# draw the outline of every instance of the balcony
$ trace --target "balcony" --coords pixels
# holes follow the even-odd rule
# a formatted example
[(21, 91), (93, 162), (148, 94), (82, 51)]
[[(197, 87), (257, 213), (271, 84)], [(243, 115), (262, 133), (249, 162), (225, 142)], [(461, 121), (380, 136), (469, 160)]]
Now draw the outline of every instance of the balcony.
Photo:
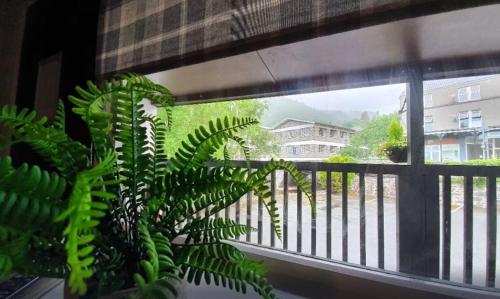
[[(265, 259), (270, 266), (271, 275), (276, 281), (275, 285), (288, 288), (290, 284), (280, 279), (281, 274), (287, 276), (299, 285), (309, 286), (306, 291), (298, 287), (294, 289), (305, 295), (316, 287), (353, 296), (358, 292), (367, 296), (373, 291), (370, 287), (365, 291), (348, 289), (339, 282), (371, 282), (367, 285), (386, 284), (378, 295), (387, 294), (409, 287), (408, 279), (412, 280), (416, 298), (424, 298), (434, 291), (433, 296), (446, 295), (467, 298), (494, 295), (497, 273), (496, 263), (498, 178), (499, 174), (497, 168), (435, 165), (426, 166), (415, 175), (410, 165), (362, 164), (337, 164), (317, 162), (296, 162), (297, 167), (310, 177), (313, 198), (318, 212), (313, 214), (302, 193), (290, 185), (286, 174), (275, 173), (269, 177), (274, 199), (278, 200), (283, 226), (283, 238), (279, 241), (272, 231), (261, 202), (250, 194), (222, 215), (259, 229), (236, 243), (256, 257)], [(479, 177), (487, 179), (486, 191), (487, 201), (485, 218), (479, 213), (474, 213), (473, 200), (474, 193), (473, 179)], [(451, 212), (452, 178), (463, 177), (464, 196), (463, 219), (461, 213)], [(405, 200), (418, 181), (418, 176), (424, 177), (427, 197), (425, 203)], [(335, 173), (342, 176), (342, 190), (339, 195), (332, 192), (332, 177)], [(367, 201), (366, 181), (374, 181), (376, 185), (376, 198)], [(395, 183), (398, 191), (395, 200), (389, 200), (383, 186)], [(348, 174), (356, 174), (357, 192), (349, 191), (346, 183)], [(326, 190), (318, 190), (318, 178), (320, 173), (326, 173)], [(303, 283), (303, 275), (313, 275), (314, 279)], [(257, 168), (264, 163), (254, 160), (250, 167)], [(424, 212), (419, 220), (419, 210)], [(426, 226), (418, 224), (424, 222)]]

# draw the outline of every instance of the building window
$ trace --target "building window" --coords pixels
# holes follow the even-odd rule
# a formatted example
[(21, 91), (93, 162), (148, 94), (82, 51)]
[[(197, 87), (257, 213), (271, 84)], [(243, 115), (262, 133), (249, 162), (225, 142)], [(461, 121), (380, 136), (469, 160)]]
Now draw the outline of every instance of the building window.
[(425, 132), (432, 131), (433, 129), (433, 117), (431, 116), (425, 116), (424, 119), (424, 130)]
[(428, 161), (440, 161), (440, 146), (438, 145), (425, 145), (425, 159)]
[(326, 146), (324, 145), (319, 145), (319, 151), (320, 153), (325, 152), (325, 150)]
[(330, 137), (336, 137), (337, 133), (337, 130), (331, 129), (330, 130)]
[(425, 108), (432, 107), (433, 105), (433, 99), (432, 94), (428, 94), (424, 95), (424, 106)]
[(345, 138), (347, 133), (343, 131), (340, 132), (340, 137), (343, 138)]
[(458, 144), (443, 144), (444, 145), (441, 145), (442, 154), (441, 152), (443, 162), (451, 161), (454, 162), (460, 161), (460, 148)]
[(319, 136), (324, 136), (325, 134), (326, 129), (324, 128), (319, 128)]
[(301, 136), (308, 136), (310, 135), (310, 131), (309, 128), (304, 128), (302, 129), (301, 130)]
[(334, 146), (329, 146), (329, 149), (330, 153), (335, 153), (336, 151), (336, 147)]
[(468, 101), (479, 100), (481, 96), (480, 93), (480, 85), (473, 85), (475, 86), (471, 86), (460, 88), (459, 87), (457, 94), (457, 98), (458, 102), (464, 102)]
[(481, 111), (479, 110), (474, 110), (472, 111), (468, 111), (460, 112), (458, 116), (459, 123), (459, 127), (460, 129), (471, 128), (477, 128), (482, 126), (482, 122)]

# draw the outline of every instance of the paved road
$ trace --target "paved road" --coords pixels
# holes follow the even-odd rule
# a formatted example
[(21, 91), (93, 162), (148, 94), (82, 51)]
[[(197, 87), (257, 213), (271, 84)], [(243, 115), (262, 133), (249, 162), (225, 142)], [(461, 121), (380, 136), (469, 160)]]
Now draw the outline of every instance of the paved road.
[[(486, 252), (486, 214), (484, 208), (475, 207), (473, 218), (473, 285), (485, 286)], [(463, 209), (459, 207), (452, 211), (451, 260), (451, 281), (462, 282), (463, 264)], [(396, 206), (394, 201), (384, 201), (384, 208), (385, 219), (384, 223), (385, 245), (385, 270), (397, 271), (396, 260)], [(377, 201), (372, 199), (366, 201), (366, 234), (367, 266), (377, 267), (378, 262), (377, 212)], [(359, 235), (359, 204), (357, 200), (349, 200), (348, 205), (348, 262), (356, 264), (360, 264)], [(332, 211), (332, 259), (337, 260), (342, 260), (342, 226), (341, 209), (336, 203), (340, 200), (334, 198), (334, 207)], [(317, 205), (317, 256), (326, 257), (326, 205), (324, 201), (319, 201)], [(303, 203), (302, 226), (302, 253), (311, 254), (311, 211), (309, 205)], [(291, 194), (289, 204), (289, 226), (288, 242), (290, 251), (296, 251), (297, 220), (297, 212), (295, 194)], [(263, 245), (270, 245), (270, 226), (269, 219), (264, 212), (263, 222), (264, 220)], [(252, 226), (257, 227), (258, 220), (257, 211), (257, 203), (255, 200), (252, 211)], [(246, 202), (245, 199), (242, 203), (240, 223), (246, 223)], [(500, 287), (500, 257), (497, 261), (497, 287)], [(257, 243), (257, 233), (252, 233), (252, 242)], [(276, 247), (282, 248), (281, 240), (276, 240)], [(234, 217), (234, 209), (230, 213)], [(280, 204), (280, 214), (283, 209)], [(278, 197), (278, 202), (283, 202)]]

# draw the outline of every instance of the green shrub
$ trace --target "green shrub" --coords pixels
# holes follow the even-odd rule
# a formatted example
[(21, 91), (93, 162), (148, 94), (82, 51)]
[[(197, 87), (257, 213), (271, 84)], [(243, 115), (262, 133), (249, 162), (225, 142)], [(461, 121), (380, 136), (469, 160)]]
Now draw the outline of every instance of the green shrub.
[[(342, 191), (342, 173), (334, 172), (332, 175), (332, 190), (334, 193), (338, 193)], [(326, 162), (333, 163), (356, 163), (357, 161), (353, 158), (349, 156), (341, 155), (336, 155), (329, 158)], [(319, 184), (322, 188), (326, 188), (326, 172), (319, 172)], [(354, 180), (355, 174), (353, 173), (348, 173), (347, 178), (347, 183), (348, 187), (351, 185), (353, 178)]]
[(404, 136), (404, 130), (400, 123), (398, 119), (393, 119), (390, 124), (387, 132), (388, 134), (386, 143), (382, 144), (380, 149), (381, 153), (385, 154), (389, 156), (395, 151), (403, 149), (407, 147), (407, 142)]
[(490, 159), (482, 160), (476, 159), (478, 160), (469, 160), (462, 162), (463, 165), (478, 166), (500, 166), (500, 159)]

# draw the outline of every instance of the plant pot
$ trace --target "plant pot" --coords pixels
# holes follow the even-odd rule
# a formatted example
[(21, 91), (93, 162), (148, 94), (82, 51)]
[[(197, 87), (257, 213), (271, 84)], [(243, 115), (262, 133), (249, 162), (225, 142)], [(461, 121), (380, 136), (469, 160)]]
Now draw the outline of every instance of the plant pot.
[(407, 147), (403, 147), (405, 148), (393, 148), (387, 155), (390, 160), (395, 163), (402, 163), (407, 162)]

